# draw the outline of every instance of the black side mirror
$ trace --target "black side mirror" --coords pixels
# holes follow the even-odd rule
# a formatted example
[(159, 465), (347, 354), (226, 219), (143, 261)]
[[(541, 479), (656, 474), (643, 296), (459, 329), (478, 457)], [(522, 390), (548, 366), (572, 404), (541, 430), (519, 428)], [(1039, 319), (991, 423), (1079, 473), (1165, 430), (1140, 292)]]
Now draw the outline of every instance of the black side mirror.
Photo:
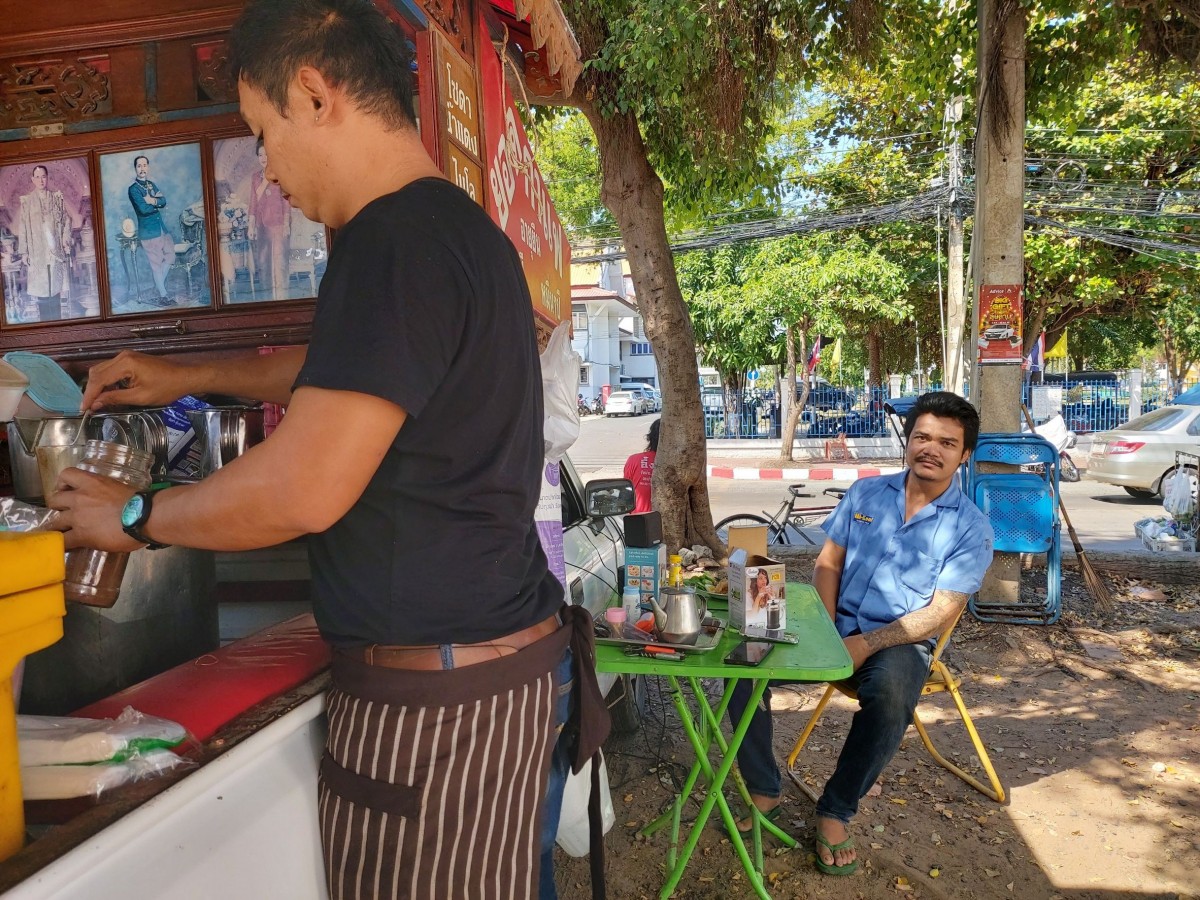
[(636, 504), (636, 500), (633, 485), (628, 479), (598, 479), (587, 482), (584, 492), (584, 504), (587, 515), (592, 518), (623, 515), (632, 511)]

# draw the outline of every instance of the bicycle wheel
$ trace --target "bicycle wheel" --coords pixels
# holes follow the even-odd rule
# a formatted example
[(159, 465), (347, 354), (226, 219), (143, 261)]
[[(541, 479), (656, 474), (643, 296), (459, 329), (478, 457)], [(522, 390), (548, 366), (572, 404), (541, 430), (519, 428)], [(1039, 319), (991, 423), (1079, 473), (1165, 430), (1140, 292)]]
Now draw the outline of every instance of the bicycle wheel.
[(772, 533), (775, 529), (771, 521), (762, 516), (751, 514), (735, 514), (719, 521), (715, 527), (718, 535), (723, 543), (728, 544), (728, 528), (731, 524), (735, 526), (752, 525), (763, 525), (768, 526), (768, 543), (773, 539)]

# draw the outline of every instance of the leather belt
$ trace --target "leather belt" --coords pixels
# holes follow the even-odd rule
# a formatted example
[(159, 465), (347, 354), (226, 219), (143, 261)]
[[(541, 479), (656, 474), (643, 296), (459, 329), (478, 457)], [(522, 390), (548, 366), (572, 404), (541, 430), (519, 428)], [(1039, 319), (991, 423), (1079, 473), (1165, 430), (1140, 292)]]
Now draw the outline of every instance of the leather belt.
[(427, 671), (434, 671), (466, 667), (513, 654), (558, 630), (561, 626), (560, 615), (554, 614), (541, 622), (517, 632), (493, 640), (470, 644), (453, 644), (406, 646), (394, 646), (374, 644), (360, 647), (339, 648), (338, 652), (368, 665), (392, 669)]

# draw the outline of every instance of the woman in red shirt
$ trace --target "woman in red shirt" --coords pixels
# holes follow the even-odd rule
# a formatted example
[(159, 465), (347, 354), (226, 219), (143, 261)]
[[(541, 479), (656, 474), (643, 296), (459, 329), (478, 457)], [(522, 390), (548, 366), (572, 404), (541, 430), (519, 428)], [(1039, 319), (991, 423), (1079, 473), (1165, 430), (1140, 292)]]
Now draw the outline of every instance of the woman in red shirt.
[(648, 447), (645, 451), (629, 456), (624, 468), (624, 477), (632, 482), (635, 490), (636, 504), (634, 514), (650, 512), (652, 508), (652, 478), (660, 428), (660, 420), (655, 420), (651, 425), (647, 434)]

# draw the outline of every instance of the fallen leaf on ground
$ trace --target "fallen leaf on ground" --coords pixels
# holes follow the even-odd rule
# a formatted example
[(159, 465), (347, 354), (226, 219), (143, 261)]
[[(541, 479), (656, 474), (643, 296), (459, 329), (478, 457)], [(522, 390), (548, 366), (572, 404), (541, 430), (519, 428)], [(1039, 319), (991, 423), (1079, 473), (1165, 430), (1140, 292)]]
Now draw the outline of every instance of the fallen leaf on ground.
[(1131, 596), (1135, 599), (1145, 601), (1161, 601), (1169, 599), (1163, 591), (1156, 588), (1150, 588), (1142, 586), (1134, 586), (1130, 592)]

